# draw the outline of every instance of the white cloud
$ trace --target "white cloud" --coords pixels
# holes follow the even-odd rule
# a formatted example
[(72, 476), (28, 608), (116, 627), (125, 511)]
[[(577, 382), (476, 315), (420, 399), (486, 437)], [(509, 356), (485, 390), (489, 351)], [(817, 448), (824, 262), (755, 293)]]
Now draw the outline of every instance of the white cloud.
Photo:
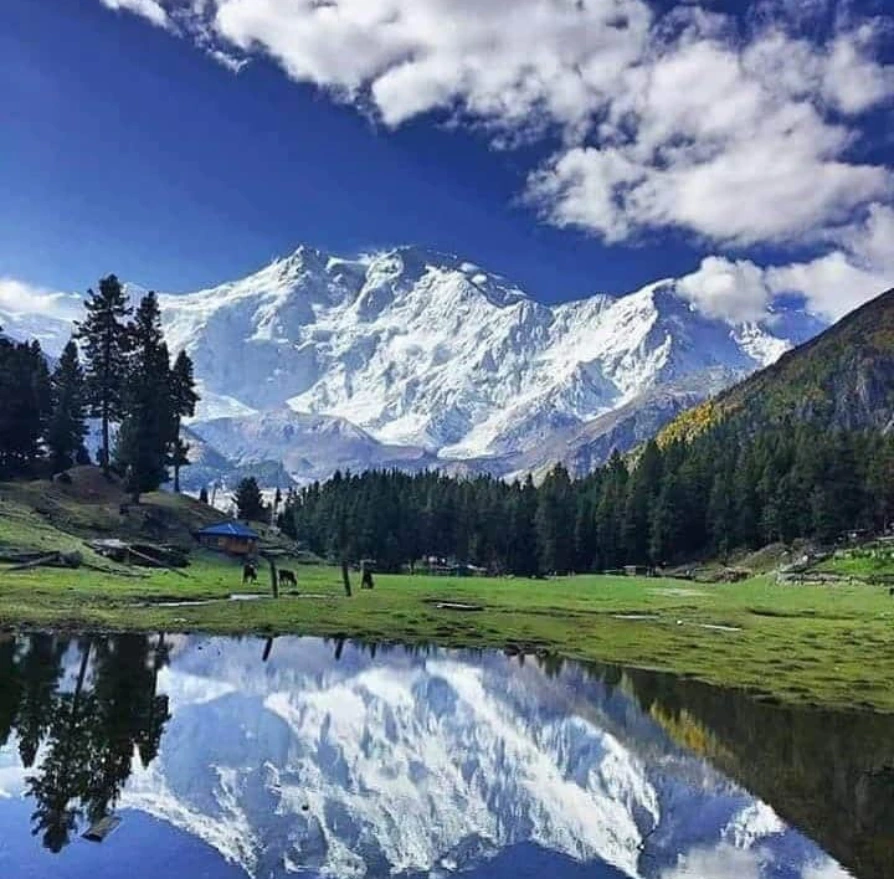
[(866, 301), (894, 287), (894, 207), (879, 205), (872, 205), (865, 221), (846, 228), (840, 235), (842, 248), (833, 250), (813, 260), (767, 269), (765, 277), (770, 291), (775, 294), (793, 291), (804, 293), (815, 310), (835, 320)]
[(727, 844), (722, 844), (715, 849), (697, 849), (690, 852), (682, 858), (678, 864), (661, 874), (661, 879), (761, 879), (761, 856), (759, 851), (737, 849)]
[(804, 296), (811, 311), (831, 320), (836, 320), (865, 302), (894, 287), (894, 207), (872, 204), (863, 220), (838, 230), (825, 253), (811, 260), (762, 267), (749, 260), (733, 260), (717, 255), (704, 258), (698, 270), (677, 281), (677, 291), (693, 302), (703, 313), (736, 323), (758, 319), (776, 296), (794, 293)]
[[(743, 245), (765, 242), (803, 241), (817, 230), (845, 220), (855, 208), (894, 191), (894, 177), (888, 168), (849, 162), (845, 157), (854, 135), (847, 127), (827, 120), (821, 109), (832, 61), (804, 43), (774, 31), (741, 50), (713, 37), (690, 36), (626, 75), (624, 90), (610, 103), (608, 120), (601, 127), (602, 143), (563, 150), (529, 178), (529, 197), (553, 223), (596, 231), (609, 241), (620, 241), (643, 229), (681, 228), (711, 240)], [(852, 107), (867, 107), (873, 95), (878, 101), (884, 95), (854, 74), (839, 98)], [(842, 44), (855, 45), (842, 37)]]
[(83, 299), (76, 294), (63, 293), (31, 285), (21, 281), (6, 277), (0, 277), (0, 310), (11, 315), (30, 315), (34, 314), (63, 321), (72, 321), (82, 316)]
[[(862, 253), (868, 242), (848, 239), (846, 230), (875, 203), (876, 223), (894, 198), (894, 171), (885, 165), (855, 158), (869, 111), (887, 108), (894, 97), (894, 66), (882, 64), (880, 47), (892, 25), (886, 18), (863, 19), (828, 0), (752, 0), (746, 15), (736, 18), (716, 12), (712, 2), (683, 2), (664, 14), (646, 0), (514, 0), (508, 13), (506, 0), (100, 0), (108, 6), (129, 9), (192, 38), (212, 58), (236, 71), (254, 54), (268, 55), (294, 80), (314, 84), (393, 127), (432, 111), (488, 130), (499, 145), (540, 137), (554, 154), (528, 176), (524, 198), (549, 223), (586, 230), (610, 242), (628, 241), (657, 230), (678, 229), (699, 241), (741, 249), (760, 244), (834, 247), (819, 259), (771, 270), (763, 279), (771, 293), (790, 285), (810, 288), (809, 297), (823, 313), (838, 314), (890, 276), (887, 255)], [(754, 276), (742, 260), (705, 263), (689, 282), (700, 307), (718, 309), (725, 294), (730, 297), (729, 313), (750, 313), (760, 294)], [(867, 221), (850, 231), (864, 239), (872, 232)]]
[(115, 11), (123, 10), (130, 11), (147, 19), (155, 25), (164, 28), (170, 28), (171, 24), (168, 14), (158, 0), (99, 0), (107, 7)]
[(696, 305), (707, 316), (724, 318), (734, 323), (755, 321), (765, 317), (771, 294), (766, 282), (763, 270), (748, 260), (732, 261), (723, 257), (712, 256), (704, 259), (697, 271), (680, 279), (677, 284), (677, 290)]
[(234, 73), (239, 73), (249, 62), (248, 58), (239, 57), (219, 49), (211, 49), (208, 53), (212, 59)]
[[(682, 856), (677, 864), (661, 873), (661, 879), (761, 879), (771, 873), (775, 874), (773, 855), (768, 851), (760, 848), (740, 849), (723, 842), (714, 849), (705, 848), (695, 849)], [(805, 865), (802, 869), (801, 879), (847, 879), (848, 874), (832, 860), (828, 858), (820, 862)]]
[(509, 16), (503, 0), (184, 0), (172, 14), (200, 45), (220, 60), (227, 48), (269, 54), (294, 80), (313, 83), (376, 114), (391, 127), (438, 109), (489, 127), (502, 142), (556, 131), (565, 145), (528, 179), (527, 197), (552, 224), (582, 228), (612, 241), (623, 241), (646, 229), (679, 228), (708, 240), (744, 246), (762, 242), (797, 242), (845, 221), (856, 208), (892, 196), (892, 169), (851, 160), (848, 153), (860, 131), (856, 117), (894, 95), (894, 70), (874, 58), (883, 24), (877, 19), (838, 26), (817, 44), (802, 38), (805, 16), (822, 14), (825, 4), (754, 3), (758, 23), (748, 25), (688, 2), (661, 17), (643, 0), (516, 0)]

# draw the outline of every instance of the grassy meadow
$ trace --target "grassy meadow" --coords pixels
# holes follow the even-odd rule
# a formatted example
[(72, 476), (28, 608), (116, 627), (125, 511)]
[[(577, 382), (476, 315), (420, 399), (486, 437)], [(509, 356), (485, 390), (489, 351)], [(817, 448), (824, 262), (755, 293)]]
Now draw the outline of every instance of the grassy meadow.
[[(885, 586), (859, 582), (884, 564), (868, 558), (828, 560), (826, 567), (855, 580), (821, 584), (780, 585), (770, 573), (737, 583), (706, 583), (683, 580), (588, 575), (544, 580), (445, 577), (377, 574), (374, 591), (361, 591), (358, 573), (352, 573), (354, 595), (346, 598), (338, 568), (281, 563), (298, 571), (298, 594), (285, 591), (277, 601), (270, 598), (269, 575), (262, 567), (257, 585), (247, 591), (241, 585), (241, 563), (210, 552), (193, 551), (191, 565), (180, 572), (120, 566), (92, 552), (82, 539), (93, 536), (141, 535), (154, 528), (159, 538), (188, 545), (191, 531), (220, 514), (188, 498), (162, 493), (147, 495), (136, 512), (121, 513), (121, 491), (85, 467), (70, 486), (44, 482), (0, 484), (0, 553), (11, 550), (80, 551), (85, 565), (76, 569), (46, 568), (12, 571), (0, 563), (0, 627), (53, 627), (212, 632), (234, 634), (301, 634), (456, 647), (508, 649), (519, 653), (548, 652), (579, 660), (593, 660), (668, 671), (716, 684), (752, 689), (762, 698), (792, 703), (856, 707), (894, 712), (894, 600)], [(779, 565), (781, 559), (768, 551), (750, 558), (750, 570), (763, 571)], [(232, 601), (230, 596), (245, 591), (262, 593), (264, 600)], [(480, 606), (475, 612), (437, 607), (443, 601)]]
[[(765, 576), (734, 584), (705, 584), (680, 580), (588, 575), (546, 580), (437, 577), (377, 574), (374, 591), (359, 590), (359, 574), (352, 574), (353, 598), (345, 597), (338, 568), (300, 566), (297, 595), (288, 590), (278, 600), (232, 601), (228, 596), (248, 590), (269, 595), (269, 575), (262, 568), (257, 586), (243, 591), (239, 564), (202, 551), (182, 573), (121, 568), (107, 571), (50, 569), (0, 573), (0, 626), (56, 626), (273, 635), (290, 633), (460, 647), (554, 652), (570, 659), (595, 660), (670, 671), (720, 685), (752, 689), (762, 697), (786, 702), (894, 711), (894, 600), (885, 588), (863, 585), (781, 586)], [(437, 607), (442, 601), (480, 605), (479, 612)], [(200, 605), (163, 606), (165, 602), (202, 601)]]

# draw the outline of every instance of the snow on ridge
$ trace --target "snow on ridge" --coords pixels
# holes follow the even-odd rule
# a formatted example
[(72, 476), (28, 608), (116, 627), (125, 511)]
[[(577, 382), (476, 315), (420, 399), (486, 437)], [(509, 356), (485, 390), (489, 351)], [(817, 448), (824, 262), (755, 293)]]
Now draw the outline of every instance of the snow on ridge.
[[(769, 363), (819, 329), (815, 318), (791, 307), (753, 324), (734, 326), (701, 314), (678, 290), (674, 279), (663, 279), (625, 296), (601, 294), (551, 307), (529, 297), (518, 285), (458, 256), (422, 247), (407, 246), (378, 250), (347, 259), (304, 246), (244, 278), (191, 293), (159, 295), (164, 328), (172, 351), (187, 350), (193, 358), (203, 397), (194, 427), (201, 436), (202, 424), (212, 419), (245, 417), (247, 426), (255, 414), (286, 410), (348, 420), (380, 444), (425, 450), (434, 459), (506, 459), (550, 446), (550, 437), (604, 415), (655, 389), (697, 386), (700, 376), (723, 374), (728, 384)], [(60, 327), (37, 323), (48, 339), (61, 333)], [(376, 456), (365, 448), (354, 470)], [(144, 290), (128, 283), (132, 299)]]
[(260, 410), (286, 405), (298, 411), (342, 417), (360, 426), (378, 441), (425, 448), (444, 457), (479, 457), (522, 449), (551, 424), (585, 423), (659, 384), (725, 365), (732, 375), (744, 375), (775, 358), (791, 344), (761, 324), (737, 329), (699, 314), (676, 290), (673, 281), (663, 279), (623, 298), (603, 295), (550, 307), (529, 298), (516, 285), (460, 259), (419, 248), (397, 248), (347, 260), (301, 250), (234, 284), (164, 300), (166, 323), (173, 330), (172, 341), (190, 351), (208, 388)]

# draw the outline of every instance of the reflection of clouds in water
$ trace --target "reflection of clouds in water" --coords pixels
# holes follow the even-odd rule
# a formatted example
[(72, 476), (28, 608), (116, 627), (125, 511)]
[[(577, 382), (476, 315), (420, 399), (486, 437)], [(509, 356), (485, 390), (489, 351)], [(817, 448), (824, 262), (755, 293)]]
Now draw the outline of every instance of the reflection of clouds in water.
[(661, 874), (661, 879), (765, 879), (769, 877), (798, 875), (803, 879), (849, 879), (849, 874), (829, 859), (817, 864), (808, 864), (799, 875), (791, 873), (784, 865), (776, 863), (773, 855), (761, 848), (749, 850), (738, 849), (724, 842), (719, 847), (695, 849), (681, 856), (679, 863)]
[(808, 866), (803, 876), (803, 879), (850, 879), (850, 875), (833, 861), (829, 860), (825, 864)]

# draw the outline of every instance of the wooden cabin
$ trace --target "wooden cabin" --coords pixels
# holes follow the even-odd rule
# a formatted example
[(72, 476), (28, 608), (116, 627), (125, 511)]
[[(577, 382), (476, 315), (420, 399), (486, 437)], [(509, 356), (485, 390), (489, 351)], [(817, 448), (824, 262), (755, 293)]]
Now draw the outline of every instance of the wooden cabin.
[(228, 521), (203, 528), (195, 534), (196, 538), (203, 547), (237, 556), (250, 556), (256, 554), (260, 538), (258, 534), (247, 526), (237, 521)]

